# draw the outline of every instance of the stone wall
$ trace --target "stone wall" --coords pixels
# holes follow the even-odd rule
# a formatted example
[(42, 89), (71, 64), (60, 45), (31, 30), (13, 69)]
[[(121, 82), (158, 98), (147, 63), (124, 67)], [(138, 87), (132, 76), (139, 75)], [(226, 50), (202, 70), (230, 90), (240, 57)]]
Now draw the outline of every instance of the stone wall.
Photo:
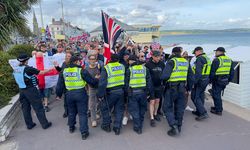
[(1, 109), (0, 110), (0, 142), (1, 142), (5, 141), (8, 136), (13, 128), (14, 128), (17, 122), (21, 116), (22, 112), (21, 113), (21, 108), (19, 100), (18, 101), (19, 95), (15, 95), (17, 96), (14, 96), (7, 106), (6, 106)]

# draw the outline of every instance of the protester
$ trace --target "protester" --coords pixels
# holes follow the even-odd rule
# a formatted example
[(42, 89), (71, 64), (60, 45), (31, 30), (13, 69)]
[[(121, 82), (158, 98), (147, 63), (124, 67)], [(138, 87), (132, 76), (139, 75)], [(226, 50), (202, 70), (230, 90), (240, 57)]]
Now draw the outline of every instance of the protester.
[[(150, 102), (149, 106), (150, 118), (150, 124), (153, 128), (154, 127), (156, 126), (155, 120), (158, 121), (162, 120), (160, 118), (160, 117), (157, 112), (158, 112), (158, 110), (161, 97), (162, 99), (163, 93), (163, 84), (161, 78), (160, 78), (162, 73), (165, 66), (164, 62), (161, 61), (161, 55), (160, 51), (153, 51), (152, 56), (145, 66), (147, 67), (150, 73), (152, 80), (154, 92), (154, 99), (151, 99)], [(145, 55), (140, 55), (143, 56)]]
[[(92, 127), (96, 127), (97, 125), (97, 121), (99, 114), (97, 114), (97, 110), (99, 103), (97, 96), (96, 97), (97, 92), (97, 88), (94, 87), (90, 85), (88, 85), (88, 89), (89, 103), (89, 107), (91, 118), (91, 123)], [(97, 55), (93, 54), (90, 54), (88, 57), (88, 59), (89, 65), (85, 67), (85, 68), (93, 78), (101, 74), (101, 69), (102, 69), (100, 64), (98, 63), (97, 59)]]

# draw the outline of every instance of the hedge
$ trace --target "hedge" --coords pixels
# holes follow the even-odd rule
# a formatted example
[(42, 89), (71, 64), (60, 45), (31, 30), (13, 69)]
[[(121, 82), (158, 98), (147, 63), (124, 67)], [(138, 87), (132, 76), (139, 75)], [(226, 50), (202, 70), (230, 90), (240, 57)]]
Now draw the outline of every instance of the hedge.
[(0, 52), (0, 87), (0, 108), (6, 105), (14, 95), (18, 93), (18, 88), (16, 84), (12, 74), (13, 70), (9, 64), (7, 60), (15, 58), (15, 56), (13, 56), (5, 52)]
[(19, 54), (22, 53), (27, 53), (30, 57), (31, 55), (31, 54), (34, 49), (34, 47), (30, 45), (24, 44), (20, 44), (22, 45), (16, 45), (11, 48), (6, 52), (0, 51), (0, 108), (8, 104), (8, 103), (11, 99), (11, 97), (12, 97), (18, 93), (18, 88), (16, 83), (13, 77), (12, 72), (13, 74), (13, 70), (11, 67), (8, 62), (9, 59), (16, 59)]
[(19, 44), (21, 45), (16, 45), (9, 49), (7, 52), (11, 55), (18, 57), (19, 54), (21, 53), (25, 53), (30, 56), (31, 56), (32, 51), (33, 51), (35, 50), (33, 46), (32, 45), (24, 44)]

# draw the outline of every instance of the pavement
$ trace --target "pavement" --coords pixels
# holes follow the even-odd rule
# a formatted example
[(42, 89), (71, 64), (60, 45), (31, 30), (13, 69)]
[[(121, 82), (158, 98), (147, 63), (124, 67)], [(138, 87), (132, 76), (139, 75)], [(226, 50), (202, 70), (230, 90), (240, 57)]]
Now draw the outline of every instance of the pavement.
[[(31, 130), (26, 129), (23, 118), (20, 119), (16, 127), (9, 136), (8, 140), (0, 144), (0, 150), (81, 150), (143, 150), (211, 150), (250, 150), (250, 110), (242, 108), (228, 102), (224, 102), (224, 109), (223, 116), (217, 116), (209, 113), (210, 118), (204, 121), (200, 122), (195, 121), (195, 118), (190, 111), (185, 111), (184, 121), (181, 135), (177, 137), (169, 137), (167, 134), (168, 126), (165, 118), (161, 118), (162, 122), (157, 122), (156, 127), (153, 128), (149, 126), (148, 112), (145, 118), (143, 133), (141, 135), (137, 135), (132, 128), (132, 121), (129, 121), (128, 125), (123, 127), (119, 136), (115, 136), (114, 132), (108, 133), (101, 130), (99, 126), (95, 128), (90, 127), (90, 135), (88, 139), (84, 141), (80, 139), (79, 124), (75, 133), (71, 134), (69, 133), (67, 125), (67, 119), (62, 117), (63, 111), (63, 101), (53, 101), (50, 106), (52, 110), (46, 114), (48, 118), (53, 123), (52, 127), (46, 130), (42, 129), (33, 113), (34, 121), (38, 124), (35, 128)], [(210, 96), (205, 104), (208, 110), (212, 104)], [(194, 108), (191, 102), (190, 101), (190, 106)]]

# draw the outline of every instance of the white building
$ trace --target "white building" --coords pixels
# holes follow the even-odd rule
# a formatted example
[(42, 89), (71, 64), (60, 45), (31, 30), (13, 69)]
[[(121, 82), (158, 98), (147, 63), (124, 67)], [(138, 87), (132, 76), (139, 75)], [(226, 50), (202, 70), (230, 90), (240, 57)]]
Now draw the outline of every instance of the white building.
[[(139, 31), (138, 29), (132, 26), (127, 24), (120, 21), (115, 18), (114, 17), (115, 22), (119, 25), (120, 25), (122, 29), (126, 31), (126, 32), (129, 36), (136, 35), (140, 32), (137, 31)], [(93, 37), (101, 37), (103, 36), (102, 25), (99, 26), (90, 32), (90, 36)]]
[(52, 38), (55, 38), (55, 35), (66, 35), (68, 38), (82, 35), (84, 31), (84, 30), (76, 26), (72, 26), (70, 22), (66, 23), (61, 19), (58, 21), (56, 21), (53, 17), (52, 20), (52, 24), (49, 25), (50, 33), (51, 31)]
[[(250, 47), (242, 46), (232, 47), (229, 45), (224, 45), (223, 46), (226, 50), (226, 55), (230, 57), (233, 61), (233, 65), (235, 66), (235, 73), (233, 82), (229, 84), (226, 88), (224, 92), (223, 100), (229, 101), (242, 107), (249, 108), (250, 108)], [(222, 46), (222, 45), (206, 44), (204, 45), (200, 45), (211, 59), (211, 61), (214, 57), (214, 50), (218, 47)], [(177, 46), (182, 46), (185, 52), (186, 50), (189, 54), (189, 56), (193, 56), (192, 52), (197, 45), (193, 45), (182, 44)], [(165, 48), (164, 51), (166, 54), (170, 54), (172, 49), (172, 48), (168, 47), (170, 48)], [(212, 86), (208, 86), (209, 89)]]
[(234, 77), (236, 81), (236, 83), (230, 83), (227, 87), (224, 94), (223, 99), (227, 100), (243, 107), (250, 108), (250, 47), (243, 46), (239, 46), (227, 50), (227, 55), (232, 58), (233, 61), (238, 63), (239, 65), (234, 68), (236, 68)]

